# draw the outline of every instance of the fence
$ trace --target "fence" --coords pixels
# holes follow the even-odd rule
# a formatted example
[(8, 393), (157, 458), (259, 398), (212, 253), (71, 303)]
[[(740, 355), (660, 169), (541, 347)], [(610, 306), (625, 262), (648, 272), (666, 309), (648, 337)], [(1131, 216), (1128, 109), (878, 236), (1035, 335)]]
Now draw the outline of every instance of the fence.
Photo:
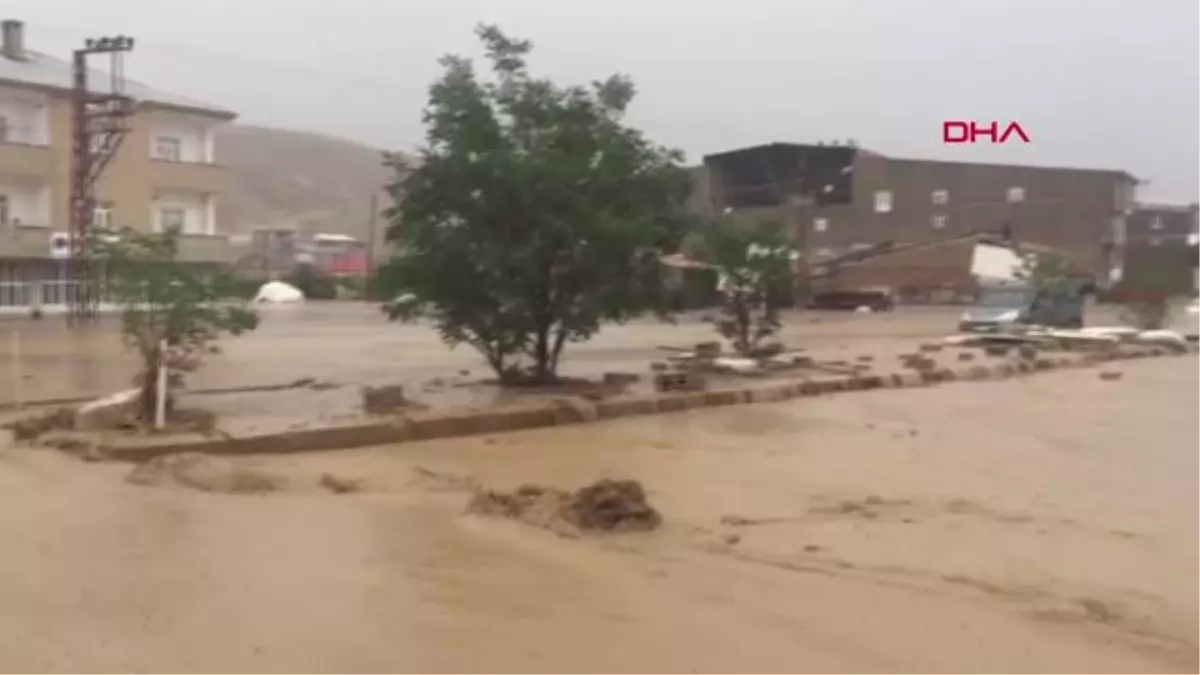
[[(38, 307), (45, 313), (62, 313), (81, 296), (81, 292), (87, 288), (81, 281), (68, 279), (33, 281), (0, 281), (0, 313), (27, 313)], [(110, 309), (107, 285), (101, 282), (98, 287), (100, 306), (103, 311)]]

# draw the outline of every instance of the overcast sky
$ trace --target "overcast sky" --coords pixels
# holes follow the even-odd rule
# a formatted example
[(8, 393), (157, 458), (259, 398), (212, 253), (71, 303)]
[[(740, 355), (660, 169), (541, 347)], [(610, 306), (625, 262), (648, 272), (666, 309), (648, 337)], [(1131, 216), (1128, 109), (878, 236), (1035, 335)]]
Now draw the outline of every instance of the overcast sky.
[[(391, 1), (367, 0), (4, 0), (0, 12), (27, 21), (27, 46), (62, 56), (88, 36), (123, 33), (138, 39), (126, 73), (153, 86), (234, 109), (249, 123), (324, 132), (391, 149), (412, 148), (421, 141), (420, 111), (440, 54), (476, 54), (473, 26), (480, 21), (499, 23), (508, 34), (535, 41), (534, 67), (563, 81), (589, 81), (619, 71), (632, 75), (640, 90), (631, 118), (660, 142), (684, 149), (694, 162), (704, 154), (762, 142), (854, 139), (862, 146), (890, 155), (1124, 169), (1148, 181), (1142, 198), (1189, 201), (1200, 198), (1200, 4), (1195, 0), (494, 0)], [(940, 125), (946, 119), (1018, 121), (1031, 137), (1031, 144), (945, 146)]]

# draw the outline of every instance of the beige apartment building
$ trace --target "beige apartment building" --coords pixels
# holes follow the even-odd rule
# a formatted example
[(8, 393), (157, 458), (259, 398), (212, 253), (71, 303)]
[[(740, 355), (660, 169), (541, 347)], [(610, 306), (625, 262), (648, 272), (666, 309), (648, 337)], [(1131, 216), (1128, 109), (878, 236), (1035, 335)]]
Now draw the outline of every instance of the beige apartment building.
[[(65, 301), (68, 285), (61, 262), (51, 254), (51, 241), (69, 230), (69, 197), (72, 143), (71, 116), (72, 67), (69, 60), (31, 50), (22, 22), (7, 19), (0, 26), (0, 273), (0, 309), (27, 306), (37, 293), (48, 308)], [(235, 118), (233, 112), (124, 79), (123, 93), (136, 100), (136, 111), (120, 149), (96, 182), (96, 224), (158, 231), (170, 228), (182, 232), (181, 256), (197, 262), (227, 262), (231, 256), (228, 238), (223, 236), (215, 215), (226, 175), (214, 156), (214, 130)], [(91, 71), (88, 85), (95, 91), (108, 91), (111, 79), (107, 72)]]

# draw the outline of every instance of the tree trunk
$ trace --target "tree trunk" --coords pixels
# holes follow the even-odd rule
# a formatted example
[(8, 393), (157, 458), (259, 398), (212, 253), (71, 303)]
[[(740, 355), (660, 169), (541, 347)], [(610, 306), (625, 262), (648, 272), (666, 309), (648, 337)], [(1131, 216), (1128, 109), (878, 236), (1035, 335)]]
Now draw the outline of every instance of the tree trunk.
[(561, 354), (564, 347), (567, 335), (567, 328), (561, 324), (556, 332), (553, 346), (551, 352), (550, 370), (552, 377), (557, 378), (557, 371)]
[(554, 378), (553, 368), (551, 364), (550, 331), (551, 327), (549, 321), (537, 327), (534, 356), (534, 377), (536, 382), (540, 384), (550, 384)]
[(153, 424), (155, 417), (158, 388), (158, 372), (163, 356), (160, 346), (156, 345), (143, 355), (143, 368), (140, 378), (141, 391), (139, 405), (139, 416), (144, 424)]

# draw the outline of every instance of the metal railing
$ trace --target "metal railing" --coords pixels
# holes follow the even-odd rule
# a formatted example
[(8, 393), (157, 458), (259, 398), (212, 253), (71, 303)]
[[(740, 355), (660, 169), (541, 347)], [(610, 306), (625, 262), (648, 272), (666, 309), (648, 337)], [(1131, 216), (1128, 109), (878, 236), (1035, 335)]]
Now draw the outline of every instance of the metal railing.
[[(28, 281), (0, 281), (0, 309), (31, 309), (37, 306), (46, 309), (65, 308), (78, 299), (85, 287), (79, 280), (63, 279)], [(100, 303), (106, 303), (110, 300), (106, 285), (102, 283), (98, 287)]]

